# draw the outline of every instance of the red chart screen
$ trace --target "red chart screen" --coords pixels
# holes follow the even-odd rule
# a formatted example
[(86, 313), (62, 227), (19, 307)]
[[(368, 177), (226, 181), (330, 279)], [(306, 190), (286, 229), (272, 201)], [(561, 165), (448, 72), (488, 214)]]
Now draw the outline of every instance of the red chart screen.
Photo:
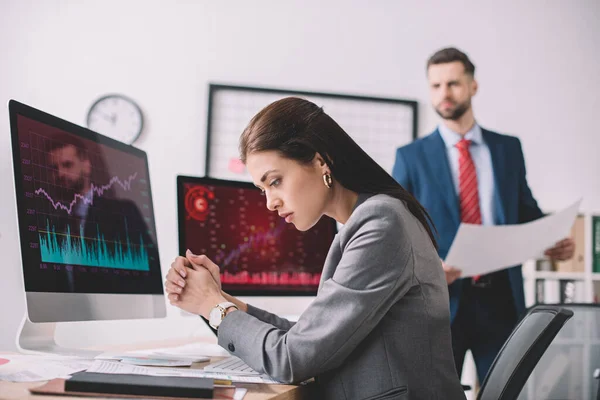
[(335, 233), (335, 223), (329, 217), (324, 217), (312, 228), (305, 232), (298, 231), (293, 224), (288, 224), (275, 212), (268, 211), (264, 198), (258, 189), (251, 187), (236, 187), (232, 185), (183, 183), (183, 195), (180, 201), (180, 207), (184, 207), (184, 215), (180, 232), (183, 236), (181, 244), (196, 254), (205, 254), (220, 267), (223, 289), (234, 294), (256, 295), (273, 293), (294, 295), (315, 293), (319, 283), (324, 262)]

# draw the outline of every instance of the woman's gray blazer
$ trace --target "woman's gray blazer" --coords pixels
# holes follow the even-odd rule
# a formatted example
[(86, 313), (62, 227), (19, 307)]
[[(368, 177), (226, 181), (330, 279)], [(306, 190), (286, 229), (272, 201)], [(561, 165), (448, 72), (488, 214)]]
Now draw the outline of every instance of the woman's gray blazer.
[(237, 311), (227, 314), (218, 331), (218, 343), (256, 370), (285, 383), (299, 382), (315, 376), (320, 399), (425, 399), (465, 399), (454, 364), (451, 343), (448, 292), (440, 260), (424, 228), (401, 201), (386, 195), (361, 195), (350, 217), (336, 236), (326, 259), (317, 296), (295, 324), (249, 305), (248, 313)]

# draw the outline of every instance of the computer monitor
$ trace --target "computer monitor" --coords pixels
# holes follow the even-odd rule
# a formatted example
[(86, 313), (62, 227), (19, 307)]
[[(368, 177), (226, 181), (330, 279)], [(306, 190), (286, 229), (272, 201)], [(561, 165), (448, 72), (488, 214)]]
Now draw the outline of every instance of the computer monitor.
[[(247, 301), (264, 307), (264, 299), (273, 304), (276, 296), (280, 298), (292, 296), (315, 296), (326, 256), (337, 230), (334, 219), (325, 216), (310, 230), (302, 232), (266, 208), (266, 199), (252, 183), (223, 180), (204, 177), (177, 176), (179, 245), (180, 255), (189, 249), (196, 254), (205, 254), (221, 268), (221, 280), (224, 291), (235, 296), (253, 296)], [(297, 315), (297, 309), (276, 310), (267, 306), (272, 311), (282, 311), (287, 315)], [(310, 301), (303, 301), (303, 306), (307, 305)]]
[(55, 322), (154, 318), (167, 316), (157, 242), (147, 157), (145, 152), (66, 121), (11, 99), (9, 105), (14, 181), (20, 247), (27, 314), (17, 339), (17, 346), (24, 351), (30, 350), (73, 353), (56, 346), (53, 335)]

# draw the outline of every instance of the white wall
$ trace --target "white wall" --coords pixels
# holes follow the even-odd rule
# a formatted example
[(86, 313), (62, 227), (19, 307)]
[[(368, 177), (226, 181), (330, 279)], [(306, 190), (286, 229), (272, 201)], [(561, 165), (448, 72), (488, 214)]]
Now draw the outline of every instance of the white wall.
[[(175, 202), (175, 174), (203, 174), (207, 83), (217, 82), (417, 99), (420, 104), (420, 136), (432, 130), (439, 121), (429, 105), (424, 70), (425, 59), (437, 49), (452, 44), (467, 51), (476, 65), (481, 89), (474, 102), (476, 117), (483, 126), (522, 138), (532, 190), (546, 211), (561, 208), (579, 196), (584, 196), (584, 209), (600, 210), (600, 188), (595, 177), (600, 168), (598, 124), (596, 114), (600, 108), (600, 52), (600, 4), (597, 0), (553, 1), (452, 2), (262, 1), (234, 2), (182, 1), (40, 1), (0, 0), (0, 102), (13, 98), (83, 125), (87, 109), (96, 98), (108, 92), (119, 92), (137, 99), (146, 116), (146, 129), (136, 145), (148, 152), (153, 186), (159, 241), (164, 272), (177, 251), (177, 228)], [(0, 282), (0, 349), (10, 349), (24, 308), (12, 186), (7, 108), (1, 106), (0, 115), (0, 205), (0, 247), (2, 275)], [(103, 323), (66, 326), (60, 333), (65, 340), (77, 340), (86, 335), (113, 341), (189, 334), (204, 327), (195, 319), (183, 318), (171, 308), (169, 320)]]

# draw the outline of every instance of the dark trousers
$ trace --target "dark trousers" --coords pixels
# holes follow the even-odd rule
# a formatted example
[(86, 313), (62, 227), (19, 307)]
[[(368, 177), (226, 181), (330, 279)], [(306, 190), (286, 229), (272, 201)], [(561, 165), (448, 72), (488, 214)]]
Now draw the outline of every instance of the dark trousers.
[(463, 283), (463, 289), (457, 313), (451, 325), (452, 343), (456, 368), (460, 378), (467, 349), (471, 350), (476, 366), (479, 383), (482, 384), (495, 358), (517, 324), (517, 316), (506, 270), (480, 278), (483, 282), (473, 285), (470, 278), (464, 278)]

